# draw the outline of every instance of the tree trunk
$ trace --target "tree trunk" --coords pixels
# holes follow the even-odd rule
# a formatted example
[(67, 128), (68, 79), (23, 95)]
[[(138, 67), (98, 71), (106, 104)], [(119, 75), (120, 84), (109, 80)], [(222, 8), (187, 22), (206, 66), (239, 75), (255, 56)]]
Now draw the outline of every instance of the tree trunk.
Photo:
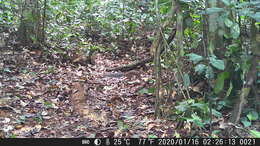
[(21, 8), (20, 25), (18, 29), (18, 40), (22, 45), (27, 46), (33, 45), (37, 45), (43, 42), (43, 34), (44, 34), (42, 30), (41, 14), (39, 6), (39, 1), (35, 0), (23, 0), (21, 4)]
[[(243, 110), (244, 106), (247, 102), (247, 98), (250, 92), (252, 87), (254, 86), (253, 84), (256, 79), (257, 75), (257, 68), (259, 60), (260, 52), (259, 54), (260, 38), (260, 29), (255, 26), (255, 21), (253, 21), (251, 25), (251, 37), (252, 43), (251, 50), (253, 55), (251, 59), (250, 60), (250, 66), (249, 70), (248, 70), (245, 78), (245, 82), (242, 89), (241, 90), (240, 98), (239, 99), (235, 105), (235, 107), (234, 107), (231, 119), (231, 122), (236, 123), (238, 123)], [(256, 101), (260, 100), (259, 99), (259, 97), (255, 97), (257, 98)]]

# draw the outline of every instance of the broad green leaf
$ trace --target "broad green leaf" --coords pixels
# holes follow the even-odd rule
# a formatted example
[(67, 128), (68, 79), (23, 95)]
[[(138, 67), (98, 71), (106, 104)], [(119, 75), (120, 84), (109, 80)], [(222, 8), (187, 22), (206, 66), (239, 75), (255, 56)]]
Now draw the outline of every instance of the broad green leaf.
[(224, 79), (219, 77), (218, 78), (215, 84), (214, 89), (214, 93), (217, 94), (223, 89), (224, 83)]
[(229, 73), (227, 72), (221, 72), (223, 73), (219, 73), (215, 84), (214, 87), (214, 93), (217, 94), (223, 89), (224, 85), (225, 78), (226, 80), (229, 76)]
[(236, 23), (235, 22), (231, 28), (231, 32), (232, 38), (237, 39), (239, 37), (240, 33), (240, 28), (238, 24)]
[(198, 72), (196, 73), (201, 74), (206, 71), (206, 65), (202, 64), (199, 64), (195, 66), (195, 72)]
[(223, 60), (216, 59), (215, 57), (210, 57), (210, 64), (214, 67), (220, 70), (224, 70), (225, 69), (225, 65)]
[(195, 64), (204, 59), (203, 58), (203, 57), (194, 53), (190, 53), (190, 54), (185, 55), (188, 56), (191, 61)]
[(233, 22), (228, 18), (227, 17), (224, 21), (225, 25), (230, 28), (233, 24)]
[(190, 79), (188, 74), (186, 72), (183, 77), (184, 85), (184, 87), (188, 87), (190, 84)]
[(255, 130), (249, 130), (250, 135), (254, 137), (255, 138), (260, 138), (260, 132)]
[(250, 121), (254, 121), (258, 119), (258, 113), (255, 111), (251, 111), (248, 115), (247, 113), (247, 117)]
[(252, 123), (245, 118), (241, 118), (241, 121), (244, 126), (245, 127), (249, 127), (251, 124)]

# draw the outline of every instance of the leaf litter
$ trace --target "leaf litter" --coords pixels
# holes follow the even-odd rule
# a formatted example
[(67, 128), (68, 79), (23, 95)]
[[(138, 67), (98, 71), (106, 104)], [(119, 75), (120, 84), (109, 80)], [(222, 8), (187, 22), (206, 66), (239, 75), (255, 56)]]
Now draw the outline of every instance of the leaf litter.
[(118, 64), (128, 64), (131, 60), (125, 57), (120, 59), (112, 59), (109, 53), (100, 53), (95, 56), (95, 65), (86, 64), (85, 66), (72, 64), (50, 63), (43, 63), (33, 58), (37, 55), (24, 50), (25, 56), (29, 57), (24, 59), (25, 62), (22, 67), (13, 67), (6, 71), (1, 72), (0, 79), (1, 83), (0, 112), (1, 117), (0, 126), (0, 136), (3, 137), (147, 137), (151, 136), (162, 137), (173, 137), (176, 132), (174, 131), (175, 123), (163, 120), (155, 120), (153, 116), (154, 110), (153, 106), (154, 102), (148, 95), (136, 93), (141, 89), (145, 87), (148, 79), (152, 77), (151, 72), (151, 68), (147, 70), (139, 69), (124, 73), (118, 73), (119, 77), (104, 77), (112, 72), (106, 72), (106, 68), (118, 66)]

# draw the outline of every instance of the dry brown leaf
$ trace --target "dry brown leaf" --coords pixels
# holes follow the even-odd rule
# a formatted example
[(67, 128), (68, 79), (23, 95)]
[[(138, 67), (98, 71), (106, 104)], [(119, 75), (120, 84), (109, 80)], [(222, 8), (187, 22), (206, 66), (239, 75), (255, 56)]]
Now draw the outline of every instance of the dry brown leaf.
[(24, 127), (24, 125), (16, 125), (15, 128), (16, 130), (20, 129)]

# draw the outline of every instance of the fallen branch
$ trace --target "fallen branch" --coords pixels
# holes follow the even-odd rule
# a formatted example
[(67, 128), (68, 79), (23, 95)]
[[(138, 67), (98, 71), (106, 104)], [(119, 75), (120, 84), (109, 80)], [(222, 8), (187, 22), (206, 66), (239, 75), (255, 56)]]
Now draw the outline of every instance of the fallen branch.
[(140, 61), (137, 61), (133, 63), (123, 66), (116, 67), (114, 68), (110, 68), (106, 70), (108, 71), (123, 71), (121, 72), (129, 71), (138, 67), (139, 66), (141, 66), (145, 64), (153, 61), (153, 57), (149, 57), (151, 58), (144, 59)]
[[(137, 61), (133, 63), (123, 66), (116, 67), (112, 68), (108, 68), (107, 71), (120, 71), (124, 72), (132, 70), (140, 66), (142, 66), (153, 61), (154, 59), (154, 55), (150, 57), (139, 61)], [(154, 41), (152, 47), (151, 45), (151, 49), (154, 49), (155, 50), (159, 45), (160, 44), (162, 43), (163, 37), (160, 31), (159, 33), (156, 40)], [(176, 29), (174, 28), (171, 33), (168, 39), (167, 38), (167, 43), (170, 44), (174, 38), (176, 33)], [(165, 49), (164, 46), (161, 50), (161, 55), (164, 51)]]

